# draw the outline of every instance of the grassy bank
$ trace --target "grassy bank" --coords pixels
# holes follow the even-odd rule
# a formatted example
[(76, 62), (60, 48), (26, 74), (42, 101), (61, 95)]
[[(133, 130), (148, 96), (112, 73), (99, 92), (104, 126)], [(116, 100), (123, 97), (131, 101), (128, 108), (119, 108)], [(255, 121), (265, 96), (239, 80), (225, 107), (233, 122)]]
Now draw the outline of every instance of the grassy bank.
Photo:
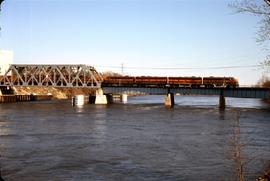
[(49, 94), (53, 96), (53, 99), (68, 99), (75, 95), (93, 95), (95, 94), (95, 90), (87, 88), (63, 88), (45, 87), (13, 87), (14, 91), (15, 94), (28, 95), (28, 94), (41, 95), (47, 95)]

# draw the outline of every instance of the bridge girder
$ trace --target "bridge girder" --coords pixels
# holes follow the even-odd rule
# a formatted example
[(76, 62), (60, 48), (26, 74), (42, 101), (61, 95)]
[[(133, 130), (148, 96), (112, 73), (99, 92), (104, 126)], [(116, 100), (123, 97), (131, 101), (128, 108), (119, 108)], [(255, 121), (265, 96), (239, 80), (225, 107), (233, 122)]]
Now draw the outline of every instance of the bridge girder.
[(270, 89), (264, 88), (187, 88), (183, 87), (173, 88), (143, 87), (102, 87), (103, 90), (105, 94), (128, 94), (159, 95), (165, 95), (169, 93), (177, 94), (182, 95), (221, 95), (225, 97), (251, 98), (270, 99)]
[(12, 64), (4, 75), (0, 77), (0, 86), (38, 86), (45, 87), (49, 86), (54, 87), (81, 88), (79, 87), (94, 88), (100, 88), (103, 79), (101, 75), (96, 71), (94, 67), (86, 65), (81, 64), (67, 65), (34, 65), (24, 64), (26, 65), (18, 64)]

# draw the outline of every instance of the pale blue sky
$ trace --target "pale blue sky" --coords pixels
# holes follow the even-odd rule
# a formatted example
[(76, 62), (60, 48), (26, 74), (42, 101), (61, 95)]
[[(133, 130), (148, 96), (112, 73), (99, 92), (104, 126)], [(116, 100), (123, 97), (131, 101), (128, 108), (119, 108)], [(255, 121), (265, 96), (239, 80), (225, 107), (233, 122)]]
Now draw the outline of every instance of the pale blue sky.
[[(153, 67), (171, 67), (178, 68), (234, 66), (255, 65), (262, 61), (268, 52), (255, 41), (259, 18), (243, 14), (234, 14), (232, 9), (228, 7), (230, 0), (5, 0), (3, 4), (0, 19), (1, 26), (0, 49), (14, 50), (14, 63), (27, 64), (75, 64), (80, 63), (94, 65), (98, 71), (110, 70), (121, 73), (121, 64), (124, 63), (124, 72), (129, 75), (189, 76), (233, 76), (239, 79), (240, 83), (247, 85), (254, 84), (262, 76), (262, 71), (256, 68), (212, 69), (149, 69)], [(142, 67), (143, 69), (132, 69), (128, 67)]]

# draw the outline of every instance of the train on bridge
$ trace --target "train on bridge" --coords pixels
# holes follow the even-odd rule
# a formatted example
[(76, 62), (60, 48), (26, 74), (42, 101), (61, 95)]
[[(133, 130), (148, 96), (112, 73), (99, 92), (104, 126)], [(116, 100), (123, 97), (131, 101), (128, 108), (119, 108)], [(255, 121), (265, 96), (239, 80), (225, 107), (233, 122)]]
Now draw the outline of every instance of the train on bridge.
[(174, 77), (148, 76), (106, 76), (101, 74), (96, 71), (94, 67), (86, 65), (28, 65), (12, 64), (9, 69), (4, 75), (0, 76), (0, 86), (42, 86), (65, 87), (82, 87), (97, 88), (109, 86), (114, 86), (143, 87), (189, 87), (196, 88), (203, 87), (207, 88), (222, 87), (229, 87), (231, 88), (240, 86), (236, 78), (230, 77), (194, 77), (196, 76), (188, 77), (182, 77), (178, 76)]
[(168, 77), (146, 76), (140, 76), (134, 77), (136, 76), (107, 76), (109, 77), (104, 77), (104, 79), (102, 83), (102, 86), (128, 86), (149, 87), (190, 87), (195, 88), (204, 87), (208, 88), (221, 87), (231, 88), (238, 87), (239, 85), (238, 80), (232, 77), (193, 77), (195, 76), (189, 77)]

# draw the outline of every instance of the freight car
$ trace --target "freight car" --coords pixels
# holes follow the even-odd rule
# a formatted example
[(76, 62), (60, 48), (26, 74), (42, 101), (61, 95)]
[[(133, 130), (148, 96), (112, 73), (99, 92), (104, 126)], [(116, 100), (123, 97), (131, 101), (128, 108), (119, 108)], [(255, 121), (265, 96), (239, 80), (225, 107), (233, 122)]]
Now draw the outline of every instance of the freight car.
[(109, 76), (103, 79), (102, 86), (124, 86), (145, 87), (190, 87), (194, 88), (205, 87), (211, 88), (218, 87), (238, 87), (239, 85), (238, 80), (232, 77), (177, 77), (169, 77), (147, 76), (141, 76), (137, 77), (129, 76)]

